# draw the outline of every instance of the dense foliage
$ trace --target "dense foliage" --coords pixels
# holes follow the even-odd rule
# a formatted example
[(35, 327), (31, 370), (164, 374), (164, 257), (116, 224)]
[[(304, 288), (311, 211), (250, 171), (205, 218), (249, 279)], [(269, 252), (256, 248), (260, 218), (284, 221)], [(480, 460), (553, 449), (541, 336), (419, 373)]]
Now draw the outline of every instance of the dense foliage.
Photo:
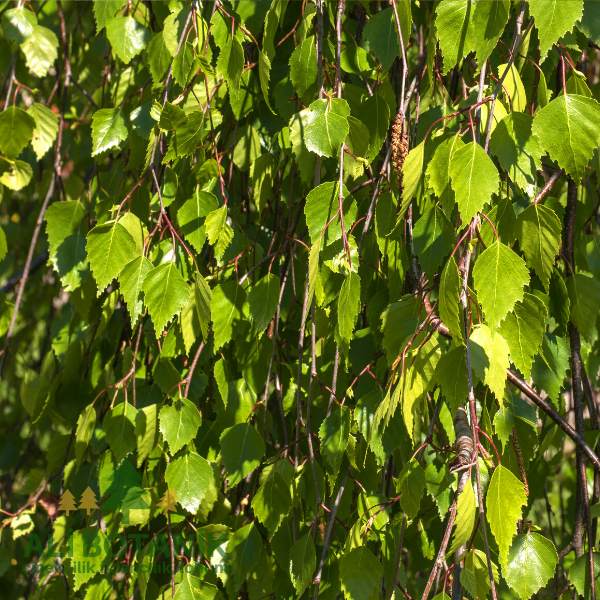
[(600, 505), (600, 324), (600, 240), (598, 202), (600, 179), (600, 0), (395, 0), (151, 1), (22, 2), (1, 2), (0, 223), (0, 596), (7, 598), (106, 600), (116, 598), (199, 600), (298, 598), (359, 600), (564, 597), (596, 598), (600, 553), (595, 553)]

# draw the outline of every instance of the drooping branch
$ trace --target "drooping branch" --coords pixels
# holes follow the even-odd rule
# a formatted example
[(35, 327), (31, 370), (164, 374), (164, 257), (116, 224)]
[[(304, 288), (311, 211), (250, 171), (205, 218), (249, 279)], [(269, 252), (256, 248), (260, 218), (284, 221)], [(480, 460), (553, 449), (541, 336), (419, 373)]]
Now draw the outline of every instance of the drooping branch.
[[(596, 470), (600, 470), (600, 460), (591, 448), (585, 441), (553, 407), (545, 400), (540, 397), (531, 387), (528, 383), (523, 380), (510, 369), (507, 369), (507, 380), (514, 385), (532, 401), (539, 408), (550, 417), (577, 446), (581, 448), (583, 452), (593, 465)], [(450, 339), (452, 338), (450, 331), (437, 315), (431, 318), (437, 325), (437, 329), (441, 334)]]
[(484, 147), (487, 153), (489, 149), (490, 139), (492, 128), (492, 124), (496, 100), (498, 95), (502, 88), (505, 79), (511, 70), (511, 68), (515, 60), (518, 55), (518, 51), (534, 24), (534, 19), (531, 18), (525, 30), (518, 39), (513, 49), (508, 63), (493, 92), (486, 129), (486, 138)]
[[(591, 600), (595, 600), (596, 596), (595, 585), (592, 530), (585, 462), (581, 448), (577, 448), (576, 455), (578, 478), (578, 488), (576, 514), (576, 525), (573, 540), (573, 544), (576, 556), (581, 556), (583, 552), (583, 546), (581, 520), (582, 509), (586, 521), (588, 541), (588, 551), (590, 575), (590, 594)], [(572, 390), (575, 413), (576, 430), (579, 435), (583, 437), (585, 432), (583, 410), (581, 371), (580, 335), (574, 323), (570, 320), (567, 326), (570, 340), (571, 360)], [(568, 181), (567, 205), (566, 210), (564, 256), (572, 271), (575, 265), (575, 255), (574, 248), (577, 202), (577, 185), (569, 176)]]

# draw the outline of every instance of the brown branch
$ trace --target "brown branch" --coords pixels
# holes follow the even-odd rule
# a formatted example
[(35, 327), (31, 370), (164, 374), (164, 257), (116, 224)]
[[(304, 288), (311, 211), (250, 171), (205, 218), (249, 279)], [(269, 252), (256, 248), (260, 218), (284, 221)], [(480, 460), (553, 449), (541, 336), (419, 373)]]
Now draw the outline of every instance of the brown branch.
[[(511, 370), (507, 368), (507, 379), (552, 419), (575, 444), (580, 447), (585, 455), (590, 461), (596, 470), (600, 471), (600, 459), (585, 441), (551, 405), (543, 399), (532, 389), (530, 385), (519, 377)], [(437, 315), (431, 318), (437, 323), (437, 331), (449, 339), (453, 338), (449, 330)]]
[[(585, 462), (581, 448), (576, 448), (578, 479), (576, 518), (574, 530), (573, 546), (577, 557), (583, 555), (582, 516), (585, 516), (587, 529), (590, 578), (590, 592), (591, 600), (596, 600), (594, 567), (593, 544), (587, 481), (587, 476)], [(575, 325), (569, 320), (568, 329), (571, 351), (571, 363), (572, 389), (575, 414), (576, 429), (579, 436), (584, 436), (585, 429), (584, 424), (581, 372), (580, 335)], [(577, 184), (569, 176), (565, 226), (565, 241), (564, 248), (565, 260), (571, 265), (575, 265), (574, 243), (575, 235), (577, 200)]]
[(335, 499), (333, 507), (330, 516), (322, 553), (316, 575), (313, 581), (315, 585), (315, 591), (314, 600), (318, 600), (319, 589), (324, 562), (329, 544), (334, 523), (335, 523), (336, 515), (345, 486), (351, 467), (348, 466)]
[(533, 199), (533, 204), (539, 204), (544, 197), (548, 194), (561, 176), (565, 173), (565, 169), (559, 169), (553, 173), (544, 186), (536, 196), (534, 200)]

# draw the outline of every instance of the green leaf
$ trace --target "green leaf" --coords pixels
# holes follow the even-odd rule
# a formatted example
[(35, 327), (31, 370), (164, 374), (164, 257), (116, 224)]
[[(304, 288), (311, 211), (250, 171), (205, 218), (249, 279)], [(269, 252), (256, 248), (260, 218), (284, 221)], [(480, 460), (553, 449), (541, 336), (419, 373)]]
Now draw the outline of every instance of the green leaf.
[(21, 108), (14, 106), (10, 106), (0, 113), (0, 150), (7, 159), (15, 159), (27, 145), (33, 136), (36, 124), (34, 118)]
[(24, 7), (17, 7), (19, 8), (10, 9), (4, 12), (2, 16), (2, 29), (5, 37), (19, 46), (32, 35), (38, 21), (35, 13)]
[(119, 276), (124, 266), (131, 261), (135, 254), (136, 248), (135, 240), (123, 225), (114, 221), (95, 226), (87, 235), (86, 249), (94, 277), (97, 284), (99, 296), (112, 281)]
[(159, 415), (160, 423), (160, 430), (163, 435), (164, 439), (168, 442), (171, 454), (174, 455), (195, 437), (201, 422), (200, 414), (195, 404), (184, 398), (172, 402), (174, 403), (170, 406), (164, 406), (161, 410)]
[(213, 478), (213, 469), (206, 460), (194, 452), (189, 451), (169, 463), (165, 473), (165, 479), (170, 489), (175, 489), (177, 501), (184, 509), (193, 514), (197, 512), (203, 498), (209, 489)]
[(554, 403), (558, 405), (559, 395), (565, 379), (569, 365), (570, 353), (569, 345), (562, 338), (552, 334), (544, 333), (541, 352), (535, 356), (531, 374), (534, 382), (537, 388), (546, 392), (548, 396)]
[(320, 156), (331, 157), (335, 156), (339, 153), (339, 149), (349, 132), (348, 118), (350, 114), (350, 107), (344, 99), (335, 99), (327, 100), (318, 100), (310, 104), (304, 136), (304, 142), (307, 148)]
[(202, 276), (197, 272), (194, 289), (196, 311), (197, 309), (202, 335), (204, 340), (207, 341), (208, 331), (208, 325), (211, 319), (211, 310), (212, 292), (209, 286)]
[(412, 296), (405, 296), (401, 300), (390, 305), (385, 309), (381, 315), (382, 324), (381, 329), (384, 335), (383, 342), (383, 346), (388, 356), (388, 364), (391, 366), (403, 349), (406, 338), (414, 333), (419, 324), (418, 319), (420, 312), (420, 305)]
[[(103, 531), (98, 527), (93, 526), (79, 529), (73, 532), (71, 544), (70, 560), (74, 575), (74, 582), (73, 589), (77, 590), (95, 576), (94, 575), (102, 570), (102, 565), (106, 560), (106, 547), (110, 547), (110, 543), (107, 539)], [(86, 569), (81, 569), (75, 568), (77, 564), (86, 564)]]
[(371, 55), (367, 53), (364, 49), (354, 44), (348, 44), (342, 53), (340, 58), (341, 68), (348, 73), (358, 75), (367, 75), (374, 70), (377, 66)]
[(240, 423), (225, 430), (220, 437), (221, 451), (222, 460), (228, 474), (228, 486), (232, 487), (241, 481), (259, 465), (266, 451), (265, 443), (260, 435), (254, 427), (248, 423)]
[(451, 69), (472, 51), (476, 52), (478, 64), (482, 64), (490, 56), (506, 26), (510, 12), (510, 2), (506, 0), (495, 2), (486, 2), (482, 3), (469, 0), (452, 0), (438, 4), (436, 11), (436, 28), (439, 38), (439, 43), (444, 59), (444, 74), (448, 73)]
[(304, 96), (305, 92), (317, 81), (317, 71), (316, 48), (314, 36), (310, 36), (303, 41), (301, 45), (297, 46), (291, 56), (289, 61), (290, 71), (290, 77), (295, 90), (300, 98)]
[(273, 187), (277, 171), (277, 165), (275, 160), (269, 152), (261, 155), (252, 163), (250, 170), (250, 177), (252, 184), (254, 202), (259, 213), (263, 213), (268, 200), (270, 199), (273, 193)]
[(143, 256), (138, 256), (125, 266), (119, 275), (120, 290), (127, 305), (131, 320), (131, 324), (134, 329), (139, 317), (143, 313), (142, 289), (143, 283), (146, 276), (153, 268), (152, 264), (148, 259)]
[[(600, 104), (594, 99), (576, 95), (561, 95), (536, 114), (533, 121), (532, 132), (538, 138), (541, 148), (548, 153), (551, 159), (556, 161), (576, 182), (580, 183), (585, 168), (589, 162), (600, 139)], [(576, 0), (564, 4), (574, 5), (579, 4)]]
[(77, 422), (77, 427), (75, 441), (75, 446), (77, 465), (80, 465), (84, 454), (92, 437), (96, 424), (96, 410), (93, 404), (89, 404), (80, 415)]
[(2, 228), (0, 228), (0, 262), (4, 259), (6, 255), (8, 250), (6, 238), (5, 234)]
[(452, 555), (457, 549), (468, 541), (471, 536), (475, 524), (476, 504), (475, 497), (470, 478), (468, 479), (463, 490), (458, 498), (456, 518), (454, 526), (454, 533), (451, 548), (446, 552), (446, 556)]
[(348, 173), (355, 179), (364, 174), (365, 163), (362, 159), (366, 160), (369, 150), (369, 132), (366, 126), (357, 118), (351, 116), (348, 117), (349, 133), (345, 140), (345, 144), (348, 149), (354, 156), (346, 155), (344, 161), (344, 170)]
[(97, 27), (96, 32), (99, 34), (104, 27), (109, 19), (115, 16), (118, 11), (124, 6), (124, 0), (94, 0), (93, 5), (94, 15)]
[(528, 262), (535, 271), (545, 288), (549, 290), (549, 283), (556, 256), (558, 254), (561, 241), (562, 226), (560, 221), (553, 210), (543, 205), (535, 204), (522, 211), (516, 221), (516, 233), (519, 244)]
[(550, 308), (552, 314), (559, 324), (566, 329), (570, 315), (570, 302), (568, 292), (563, 278), (555, 266), (552, 272), (550, 284), (550, 291), (549, 295), (550, 299)]
[(146, 47), (151, 36), (150, 31), (142, 24), (132, 17), (122, 17), (113, 17), (106, 22), (106, 34), (114, 52), (118, 58), (127, 64)]
[(417, 515), (420, 507), (421, 501), (426, 485), (426, 479), (425, 472), (416, 459), (412, 458), (410, 461), (406, 462), (398, 477), (397, 489), (401, 492), (400, 504), (408, 519), (414, 519)]
[(298, 598), (302, 595), (311, 582), (316, 566), (316, 555), (315, 546), (311, 534), (308, 533), (296, 541), (290, 549), (290, 560), (289, 573)]
[(498, 465), (493, 473), (486, 496), (486, 512), (490, 527), (499, 548), (500, 560), (502, 564), (507, 564), (508, 551), (514, 536), (517, 532), (517, 522), (522, 516), (522, 506), (527, 505), (527, 498), (523, 484), (508, 468)]
[(117, 405), (107, 413), (102, 424), (106, 433), (106, 438), (118, 464), (127, 456), (135, 451), (136, 444), (135, 431), (135, 422), (138, 411), (126, 401)]
[(159, 128), (165, 131), (169, 131), (185, 125), (187, 121), (187, 117), (185, 111), (179, 106), (166, 102), (160, 113)]
[(81, 203), (73, 201), (64, 201), (51, 204), (47, 209), (44, 217), (46, 221), (46, 230), (51, 253), (68, 237), (78, 231), (81, 222), (85, 215), (85, 209)]
[[(487, 559), (485, 553), (476, 549), (472, 549), (467, 551), (464, 561), (464, 568), (460, 573), (460, 580), (464, 588), (473, 598), (486, 599), (491, 589)], [(491, 562), (494, 580), (498, 583), (498, 571), (495, 564)]]
[[(342, 237), (341, 223), (339, 216), (339, 182), (328, 182), (320, 185), (309, 192), (304, 210), (311, 240), (314, 246), (321, 237), (321, 248), (328, 246)], [(349, 232), (356, 218), (356, 205), (353, 198), (349, 193), (345, 186), (342, 186), (342, 193), (344, 197), (342, 205), (345, 231)]]
[(263, 544), (261, 536), (258, 529), (254, 523), (250, 523), (237, 530), (230, 539), (227, 546), (227, 552), (229, 563), (232, 567), (233, 574), (235, 581), (234, 589), (238, 590), (245, 581), (249, 579), (250, 575), (259, 561)]
[(158, 413), (160, 406), (159, 404), (153, 404), (139, 410), (136, 419), (137, 460), (137, 466), (140, 467), (149, 455), (151, 451), (155, 449), (159, 440)]
[(39, 77), (45, 77), (58, 56), (58, 39), (54, 32), (47, 28), (36, 24), (32, 33), (21, 46), (26, 58), (26, 64), (33, 74)]
[(354, 115), (366, 126), (369, 133), (369, 158), (371, 161), (375, 159), (387, 137), (390, 119), (390, 109), (384, 98), (376, 94), (366, 98), (356, 109), (352, 109)]
[(267, 528), (270, 537), (272, 537), (280, 526), (283, 519), (289, 512), (292, 507), (292, 499), (289, 486), (280, 474), (275, 471), (271, 477), (260, 487), (253, 499), (251, 505), (254, 512), (259, 521)]
[(369, 600), (374, 594), (379, 586), (380, 581), (383, 576), (383, 568), (381, 564), (374, 554), (365, 546), (360, 546), (355, 548), (343, 556), (340, 562), (340, 579), (343, 592), (346, 600)]
[(473, 329), (470, 339), (471, 366), (476, 376), (488, 386), (499, 402), (503, 399), (507, 374), (506, 372), (510, 365), (509, 360), (509, 346), (499, 333), (493, 334), (486, 325), (477, 325)]
[(453, 226), (443, 211), (436, 205), (424, 214), (415, 225), (413, 231), (414, 248), (419, 259), (419, 263), (430, 281), (433, 281), (438, 268), (452, 248), (455, 241), (455, 234)]
[(194, 49), (192, 44), (186, 41), (182, 46), (179, 52), (175, 57), (173, 61), (172, 71), (175, 82), (183, 88), (185, 87), (189, 79), (194, 58)]
[(586, 258), (589, 268), (596, 278), (600, 278), (600, 235), (593, 235), (591, 236), (586, 236), (586, 240), (589, 240), (585, 247), (585, 252)]
[(486, 321), (492, 332), (496, 330), (501, 322), (513, 308), (515, 303), (523, 299), (524, 286), (529, 283), (529, 272), (524, 261), (512, 250), (507, 246), (499, 242), (495, 242), (480, 255), (473, 269), (473, 277), (475, 290), (484, 312)]
[(331, 414), (325, 418), (320, 427), (318, 432), (321, 443), (321, 452), (327, 464), (328, 472), (332, 474), (334, 479), (337, 477), (346, 449), (349, 440), (351, 420), (351, 412), (349, 408), (345, 406), (333, 405)]
[(465, 144), (459, 136), (452, 136), (438, 145), (433, 155), (426, 168), (426, 175), (429, 179), (429, 185), (433, 190), (447, 214), (451, 214), (453, 208), (455, 203), (455, 195), (451, 185), (450, 167), (452, 163), (453, 154)]
[(163, 28), (163, 35), (169, 52), (172, 57), (176, 55), (180, 39), (189, 13), (178, 6), (164, 19)]
[(17, 191), (28, 185), (31, 180), (33, 173), (31, 166), (27, 163), (19, 160), (9, 161), (10, 170), (3, 173), (0, 177), (0, 183), (9, 189)]
[(172, 56), (167, 46), (164, 36), (164, 32), (160, 31), (151, 39), (146, 48), (150, 73), (155, 84), (161, 82), (165, 76), (169, 67), (171, 64)]
[(455, 193), (463, 223), (468, 223), (490, 200), (493, 194), (498, 192), (498, 187), (500, 182), (497, 169), (481, 145), (471, 142), (453, 151), (450, 167), (450, 174), (452, 182), (452, 188)]
[(177, 212), (177, 218), (181, 231), (187, 241), (191, 243), (196, 252), (200, 253), (204, 246), (206, 239), (206, 232), (205, 219), (209, 214), (218, 209), (218, 200), (214, 195), (208, 192), (196, 189), (191, 198), (189, 198)]
[(243, 307), (246, 301), (246, 294), (242, 288), (234, 280), (217, 285), (212, 292), (212, 299), (210, 304), (213, 321), (215, 350), (219, 349), (224, 344), (231, 340), (240, 330), (245, 324)]
[(32, 145), (38, 160), (42, 158), (50, 148), (56, 138), (58, 131), (58, 118), (53, 111), (41, 104), (37, 103), (33, 103), (26, 112), (34, 118), (35, 122), (32, 141)]
[(600, 284), (597, 280), (582, 273), (577, 273), (567, 278), (565, 282), (571, 307), (570, 314), (570, 320), (584, 337), (589, 340), (600, 309)]
[(447, 262), (442, 272), (440, 280), (439, 303), (439, 313), (442, 320), (449, 329), (456, 344), (464, 344), (464, 338), (460, 312), (462, 307), (459, 305), (460, 301), (461, 281), (456, 263), (453, 255)]
[(238, 134), (237, 142), (234, 149), (233, 160), (234, 164), (243, 172), (248, 171), (253, 163), (261, 154), (261, 145), (258, 133), (249, 122)]
[(425, 140), (417, 146), (411, 149), (406, 158), (402, 166), (402, 171), (403, 177), (402, 181), (404, 189), (402, 199), (402, 208), (400, 213), (403, 217), (409, 202), (423, 191), (424, 181), (424, 160)]
[(308, 150), (304, 141), (304, 133), (307, 122), (307, 116), (309, 113), (309, 109), (305, 109), (291, 116), (289, 130), (289, 140), (292, 146), (292, 150), (300, 176), (303, 182), (312, 186), (314, 179), (315, 167), (317, 158), (315, 154)]
[[(309, 285), (307, 305), (311, 307), (319, 274), (319, 256), (321, 248), (321, 238), (319, 238), (311, 247), (309, 255)], [(308, 310), (304, 320), (308, 317)], [(305, 322), (301, 324), (304, 328)]]
[(554, 576), (554, 572), (558, 562), (558, 557), (555, 546), (547, 539), (536, 533), (527, 533), (529, 534), (516, 536), (509, 550), (507, 561), (503, 568), (503, 575), (507, 583), (518, 595), (523, 600), (527, 600), (542, 588)]
[(275, 113), (272, 107), (269, 100), (269, 85), (270, 79), (271, 63), (267, 55), (263, 52), (259, 50), (259, 73), (260, 83), (264, 98), (268, 108), (274, 115)]
[(535, 25), (538, 31), (539, 42), (540, 46), (540, 62), (544, 61), (549, 51), (556, 42), (568, 32), (572, 31), (575, 22), (581, 20), (583, 9), (583, 0), (573, 0), (568, 2), (564, 2), (559, 0), (530, 0), (529, 5), (529, 10), (530, 14), (535, 20)]
[[(579, 595), (584, 597), (587, 600), (591, 598), (591, 589), (590, 562), (589, 555), (586, 553), (574, 561), (569, 569), (569, 580), (575, 587)], [(593, 553), (594, 573), (594, 578), (597, 587), (600, 574), (600, 553)]]
[(580, 21), (576, 23), (578, 29), (598, 44), (600, 41), (600, 4), (598, 4), (597, 0), (584, 0), (583, 5), (583, 15)]
[(508, 408), (500, 408), (497, 412), (494, 418), (494, 429), (495, 433), (499, 438), (502, 444), (502, 453), (504, 451), (506, 444), (513, 432), (515, 425), (514, 417)]
[(127, 120), (120, 109), (100, 109), (94, 113), (92, 121), (92, 137), (93, 143), (92, 156), (95, 156), (111, 148), (118, 147), (120, 143), (127, 139), (128, 133)]
[(491, 135), (490, 142), (490, 153), (497, 156), (503, 170), (507, 171), (511, 180), (522, 189), (528, 191), (537, 181), (537, 170), (541, 168), (541, 157), (543, 152), (538, 140), (532, 133), (533, 117), (523, 113), (511, 112), (504, 117), (496, 126)]
[(237, 97), (239, 91), (240, 81), (244, 64), (244, 54), (242, 46), (239, 40), (233, 36), (222, 48), (217, 61), (217, 72), (221, 74), (226, 82), (229, 90), (232, 95)]
[(174, 318), (189, 301), (189, 289), (185, 280), (180, 274), (174, 261), (161, 264), (147, 273), (144, 278), (142, 285), (146, 306), (154, 324), (156, 334), (160, 335), (169, 322)]
[(214, 246), (215, 255), (218, 260), (222, 259), (223, 254), (233, 238), (234, 233), (232, 228), (227, 222), (227, 206), (215, 210), (207, 215), (205, 221), (206, 234), (210, 244)]
[[(527, 100), (525, 90), (518, 70), (513, 63), (503, 82), (503, 91), (506, 99), (505, 101), (513, 111), (524, 112), (527, 107)], [(502, 77), (507, 69), (507, 64), (498, 65), (498, 80)]]
[(360, 293), (361, 283), (359, 275), (351, 271), (346, 277), (341, 288), (338, 299), (337, 312), (338, 318), (336, 331), (339, 338), (342, 352), (347, 355), (349, 351), (350, 341), (352, 340), (354, 327), (356, 319), (360, 311)]
[[(401, 52), (394, 11), (392, 8), (387, 8), (374, 14), (367, 22), (364, 28), (364, 38), (369, 44), (370, 49), (374, 52), (375, 56), (379, 61), (383, 72), (388, 71), (394, 59), (400, 56)], [(411, 29), (411, 25), (410, 2), (397, 2), (404, 46), (408, 45)]]
[(530, 374), (532, 362), (542, 342), (543, 333), (545, 329), (546, 308), (543, 302), (533, 294), (525, 293), (523, 300), (516, 303), (513, 312), (509, 313), (500, 327), (499, 332), (506, 341), (510, 349), (510, 360), (524, 375), (528, 379)]
[(205, 585), (200, 578), (190, 574), (186, 569), (183, 569), (181, 577), (181, 582), (176, 585), (174, 600), (201, 600), (205, 597), (201, 590)]
[(275, 315), (279, 299), (280, 291), (280, 283), (279, 278), (275, 275), (270, 273), (255, 283), (248, 294), (248, 300), (250, 315), (254, 322), (258, 333), (263, 333)]
[[(179, 123), (175, 128), (175, 136), (173, 142), (173, 147), (178, 157), (184, 157), (194, 153), (200, 143), (204, 128), (204, 113), (200, 110), (194, 110), (188, 113), (185, 122)], [(166, 159), (163, 159), (163, 164)]]

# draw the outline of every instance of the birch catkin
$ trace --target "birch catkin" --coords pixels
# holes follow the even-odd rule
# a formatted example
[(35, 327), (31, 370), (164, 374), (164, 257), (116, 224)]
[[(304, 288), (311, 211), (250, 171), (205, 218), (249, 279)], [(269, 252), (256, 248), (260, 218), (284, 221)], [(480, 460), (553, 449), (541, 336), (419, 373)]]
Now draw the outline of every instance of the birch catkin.
[(397, 175), (397, 181), (399, 192), (401, 195), (403, 191), (403, 177), (402, 168), (408, 152), (408, 137), (404, 130), (404, 120), (403, 115), (399, 113), (392, 127), (392, 134), (391, 138), (392, 144), (392, 162)]

